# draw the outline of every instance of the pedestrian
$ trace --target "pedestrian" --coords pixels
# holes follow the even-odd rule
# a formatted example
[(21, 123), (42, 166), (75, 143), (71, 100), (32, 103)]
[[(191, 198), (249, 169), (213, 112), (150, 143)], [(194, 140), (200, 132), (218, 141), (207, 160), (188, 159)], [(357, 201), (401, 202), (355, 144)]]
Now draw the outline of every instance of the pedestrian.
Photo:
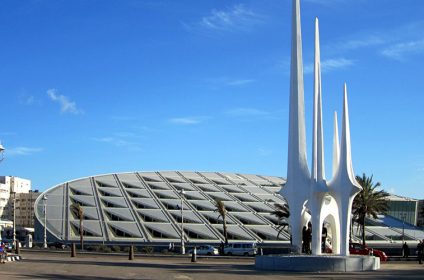
[(423, 248), (423, 241), (420, 240), (417, 246), (417, 255), (419, 264), (422, 264)]
[(302, 251), (300, 252), (304, 253), (307, 253), (307, 227), (305, 226), (303, 226), (302, 233)]
[(322, 248), (321, 249), (322, 253), (326, 253), (326, 245), (327, 233), (327, 229), (324, 225), (322, 228), (321, 241)]
[(2, 241), (0, 244), (0, 261), (3, 265), (5, 262), (5, 245)]
[(409, 245), (408, 247), (407, 242), (404, 242), (403, 246), (402, 247), (402, 254), (403, 258), (408, 258), (409, 256)]
[(310, 222), (308, 222), (308, 227), (306, 231), (307, 240), (306, 245), (306, 252), (307, 254), (311, 254), (312, 253), (311, 249), (312, 233), (312, 223)]

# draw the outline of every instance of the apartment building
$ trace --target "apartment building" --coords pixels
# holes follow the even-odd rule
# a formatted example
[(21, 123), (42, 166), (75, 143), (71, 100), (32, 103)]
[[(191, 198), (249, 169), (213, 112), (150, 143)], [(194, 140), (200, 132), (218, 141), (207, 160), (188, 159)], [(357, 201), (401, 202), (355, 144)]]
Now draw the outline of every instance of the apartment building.
[(34, 203), (39, 194), (40, 193), (31, 191), (31, 182), (30, 180), (17, 177), (13, 176), (0, 176), (0, 220), (6, 220), (13, 221), (13, 204), (14, 200), (16, 201), (15, 208), (15, 217), (17, 226), (28, 227), (33, 224)]

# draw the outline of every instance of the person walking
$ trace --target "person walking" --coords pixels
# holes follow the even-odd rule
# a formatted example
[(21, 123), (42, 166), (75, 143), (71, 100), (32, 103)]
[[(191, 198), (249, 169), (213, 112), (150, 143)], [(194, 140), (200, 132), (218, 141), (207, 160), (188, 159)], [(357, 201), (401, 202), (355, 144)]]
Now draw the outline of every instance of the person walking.
[(417, 246), (417, 255), (419, 264), (422, 264), (423, 248), (423, 243), (424, 239), (423, 241), (420, 240)]
[(306, 231), (307, 240), (306, 245), (306, 254), (310, 254), (312, 253), (311, 249), (312, 233), (312, 223), (310, 222), (308, 222), (308, 227)]
[(3, 265), (5, 262), (5, 253), (6, 255), (5, 249), (5, 245), (2, 241), (0, 244), (0, 261)]
[(409, 245), (408, 247), (407, 242), (404, 242), (403, 246), (402, 247), (402, 254), (403, 258), (408, 258), (409, 256)]
[(300, 252), (304, 253), (307, 253), (307, 244), (308, 240), (307, 233), (307, 227), (305, 226), (303, 226), (302, 233), (302, 251)]

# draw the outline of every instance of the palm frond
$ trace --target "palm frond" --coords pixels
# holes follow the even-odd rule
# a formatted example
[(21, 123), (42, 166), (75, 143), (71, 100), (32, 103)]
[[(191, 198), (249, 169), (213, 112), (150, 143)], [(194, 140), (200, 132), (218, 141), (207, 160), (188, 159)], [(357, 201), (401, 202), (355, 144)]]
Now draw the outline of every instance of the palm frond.
[(383, 190), (379, 190), (381, 186), (381, 182), (373, 183), (373, 176), (368, 177), (364, 172), (361, 176), (356, 176), (357, 182), (361, 185), (362, 189), (359, 194), (355, 196), (352, 207), (352, 212), (353, 220), (357, 222), (362, 231), (363, 239), (363, 243), (365, 243), (365, 218), (370, 217), (377, 218), (377, 214), (385, 214), (389, 209), (388, 201), (387, 198), (389, 194)]

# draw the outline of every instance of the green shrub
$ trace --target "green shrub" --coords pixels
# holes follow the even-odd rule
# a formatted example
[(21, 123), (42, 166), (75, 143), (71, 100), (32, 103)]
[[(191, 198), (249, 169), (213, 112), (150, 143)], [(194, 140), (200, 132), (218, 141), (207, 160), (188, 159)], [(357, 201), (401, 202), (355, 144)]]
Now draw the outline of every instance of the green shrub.
[(89, 246), (87, 247), (87, 251), (96, 252), (100, 251), (99, 250), (98, 246), (99, 247), (100, 246), (92, 245), (94, 246)]
[(144, 246), (146, 247), (142, 247), (141, 251), (146, 254), (152, 254), (154, 252), (154, 248), (150, 246)]
[(113, 246), (112, 247), (112, 251), (115, 252), (120, 252), (121, 250), (120, 246), (115, 245)]
[[(130, 249), (130, 246), (124, 248), (124, 252), (129, 253)], [(134, 247), (134, 252), (137, 252), (138, 250), (138, 249), (135, 245)]]
[(106, 252), (110, 252), (112, 251), (111, 248), (107, 247), (109, 246), (103, 245), (99, 245), (98, 248), (98, 252), (104, 252), (108, 253)]

